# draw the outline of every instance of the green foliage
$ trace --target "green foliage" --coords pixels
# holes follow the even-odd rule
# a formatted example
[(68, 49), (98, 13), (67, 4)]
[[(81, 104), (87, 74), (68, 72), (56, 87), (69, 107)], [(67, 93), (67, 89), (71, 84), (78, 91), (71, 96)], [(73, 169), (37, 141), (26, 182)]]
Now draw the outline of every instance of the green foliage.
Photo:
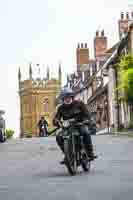
[(123, 101), (124, 99), (128, 104), (133, 105), (133, 56), (129, 55), (125, 55), (127, 56), (122, 57), (119, 64), (120, 69), (120, 73), (121, 85), (118, 87), (124, 90), (124, 97)]
[(52, 130), (56, 127), (49, 127), (48, 130), (48, 134), (49, 132), (50, 134), (47, 135), (51, 136), (55, 136), (56, 134), (56, 132), (50, 133), (51, 131), (54, 131)]
[(133, 121), (130, 121), (128, 125), (128, 129), (133, 129)]
[(25, 133), (25, 137), (28, 138), (32, 138), (32, 133)]
[(6, 135), (6, 137), (7, 139), (12, 138), (13, 134), (14, 136), (14, 131), (11, 129), (6, 129), (5, 133)]
[(133, 56), (129, 54), (125, 56), (122, 56), (122, 57), (119, 64), (120, 69), (125, 71), (129, 69), (132, 69), (133, 67)]

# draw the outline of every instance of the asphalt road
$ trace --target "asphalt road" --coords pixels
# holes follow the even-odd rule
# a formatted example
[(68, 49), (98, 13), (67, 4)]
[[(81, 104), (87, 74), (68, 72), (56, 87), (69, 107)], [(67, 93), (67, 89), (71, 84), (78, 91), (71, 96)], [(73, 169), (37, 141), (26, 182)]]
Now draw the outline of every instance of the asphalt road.
[(92, 136), (95, 149), (99, 156), (97, 160), (92, 163), (91, 169), (90, 173), (84, 173), (80, 168), (78, 174), (73, 177), (69, 176), (65, 167), (59, 164), (59, 161), (63, 158), (55, 142), (55, 138), (44, 138), (22, 139), (12, 140), (5, 143), (0, 143), (0, 200), (75, 200), (96, 200), (133, 200), (133, 139), (125, 137), (103, 136)]

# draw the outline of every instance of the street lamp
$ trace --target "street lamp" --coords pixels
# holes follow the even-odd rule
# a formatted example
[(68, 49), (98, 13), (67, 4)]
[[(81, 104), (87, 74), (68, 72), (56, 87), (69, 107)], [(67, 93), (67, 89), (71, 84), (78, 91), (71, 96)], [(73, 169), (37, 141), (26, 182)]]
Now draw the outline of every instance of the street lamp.
[(101, 128), (101, 122), (100, 118), (103, 108), (102, 109), (102, 104), (98, 105), (97, 108), (98, 118), (97, 122), (100, 126)]

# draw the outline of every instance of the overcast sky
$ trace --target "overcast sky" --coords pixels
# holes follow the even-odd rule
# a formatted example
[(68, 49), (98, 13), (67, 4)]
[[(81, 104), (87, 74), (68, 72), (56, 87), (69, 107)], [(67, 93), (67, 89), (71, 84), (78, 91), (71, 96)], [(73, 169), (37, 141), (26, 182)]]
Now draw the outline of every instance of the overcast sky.
[[(51, 68), (52, 76), (56, 73), (59, 60), (62, 63), (63, 77), (75, 69), (76, 59), (75, 55), (76, 51), (77, 42), (87, 42), (91, 52), (91, 57), (93, 57), (93, 40), (95, 35), (95, 31), (105, 29), (105, 34), (108, 38), (108, 47), (111, 47), (114, 43), (118, 41), (118, 21), (121, 11), (128, 11), (127, 0), (101, 0), (99, 1), (95, 0), (91, 1), (85, 0), (0, 0), (0, 89), (1, 93), (0, 97), (0, 109), (4, 109), (6, 112), (7, 128), (13, 128), (18, 134), (19, 126), (19, 111), (18, 84), (17, 76), (18, 72), (18, 66), (20, 66), (24, 76), (27, 72), (30, 61), (34, 64), (34, 69), (37, 62), (43, 65), (43, 70), (45, 70), (48, 63)], [(131, 4), (133, 0), (129, 0), (130, 4)]]

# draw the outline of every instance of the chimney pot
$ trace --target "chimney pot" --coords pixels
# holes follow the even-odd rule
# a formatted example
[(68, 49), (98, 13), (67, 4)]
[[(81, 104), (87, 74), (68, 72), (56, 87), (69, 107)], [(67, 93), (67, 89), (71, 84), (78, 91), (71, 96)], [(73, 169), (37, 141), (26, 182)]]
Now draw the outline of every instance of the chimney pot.
[(126, 18), (129, 19), (129, 13), (127, 11), (126, 16)]
[(121, 12), (121, 19), (125, 18), (124, 17), (124, 14), (125, 13)]
[(99, 31), (97, 29), (96, 34), (96, 36), (99, 36)]
[(85, 43), (85, 48), (87, 48), (87, 43)]
[(83, 43), (81, 43), (81, 48), (83, 48)]
[(78, 48), (80, 48), (80, 44), (78, 42)]
[(104, 30), (101, 31), (101, 36), (104, 37)]

